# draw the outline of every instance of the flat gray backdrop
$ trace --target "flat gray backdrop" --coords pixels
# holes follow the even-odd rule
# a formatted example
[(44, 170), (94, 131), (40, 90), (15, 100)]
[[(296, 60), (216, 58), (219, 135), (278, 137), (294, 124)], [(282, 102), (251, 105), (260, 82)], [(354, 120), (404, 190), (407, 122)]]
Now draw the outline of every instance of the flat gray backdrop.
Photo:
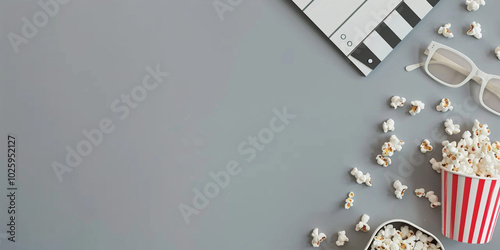
[[(440, 192), (439, 176), (430, 167), (427, 160), (440, 155), (439, 143), (448, 137), (444, 135), (443, 120), (452, 118), (465, 129), (470, 129), (475, 118), (491, 126), (493, 140), (500, 139), (500, 118), (480, 108), (471, 98), (469, 85), (454, 90), (432, 81), (423, 71), (405, 72), (403, 66), (421, 61), (423, 50), (433, 39), (464, 52), (485, 72), (500, 74), (500, 64), (492, 50), (500, 44), (499, 2), (490, 0), (477, 12), (466, 12), (464, 1), (442, 1), (368, 78), (362, 77), (329, 40), (288, 0), (228, 1), (215, 2), (227, 11), (219, 16), (212, 1), (191, 0), (177, 1), (59, 1), (49, 9), (51, 15), (39, 14), (44, 10), (37, 1), (19, 0), (0, 2), (1, 137), (11, 133), (17, 136), (17, 191), (16, 244), (7, 241), (6, 138), (1, 142), (0, 201), (0, 249), (135, 249), (310, 249), (311, 229), (318, 227), (329, 236), (321, 249), (335, 249), (336, 232), (344, 229), (351, 240), (343, 249), (363, 249), (371, 233), (354, 232), (354, 227), (363, 213), (370, 214), (372, 229), (388, 219), (405, 218), (439, 236), (447, 249), (497, 249), (500, 242), (498, 229), (491, 244), (480, 246), (471, 246), (445, 239), (440, 232), (440, 209), (430, 209), (428, 201), (415, 197), (413, 190), (419, 187)], [(373, 159), (389, 136), (381, 131), (381, 123), (389, 117), (396, 121), (395, 134), (406, 142), (403, 151), (396, 154), (390, 167), (382, 169)], [(408, 107), (392, 111), (388, 105), (389, 98), (395, 94), (427, 103), (425, 110), (415, 118), (407, 114)], [(225, 170), (228, 163), (239, 163), (224, 188), (218, 188), (210, 174)], [(373, 188), (356, 184), (349, 172), (353, 165), (373, 176)], [(109, 130), (96, 145), (88, 144), (82, 130), (95, 131), (103, 121)], [(402, 201), (394, 197), (391, 182), (398, 178), (411, 188)], [(481, 22), (485, 38), (480, 40), (464, 35), (471, 21)], [(68, 148), (74, 150), (79, 146), (87, 154), (73, 167), (67, 165)], [(456, 110), (443, 114), (434, 110), (440, 98), (451, 98)], [(446, 39), (435, 32), (439, 26), (451, 21), (455, 39)], [(437, 149), (427, 156), (419, 153), (417, 145), (427, 137)], [(349, 210), (342, 209), (348, 191), (355, 191), (355, 206)], [(248, 138), (260, 134), (265, 142), (253, 147)], [(154, 89), (144, 91), (143, 77), (151, 83), (162, 80)], [(284, 123), (276, 114), (286, 109), (292, 117)], [(196, 199), (207, 185), (211, 199)], [(188, 224), (178, 208), (191, 209)], [(148, 68), (171, 74), (149, 76)], [(66, 170), (59, 181), (53, 166)], [(126, 96), (131, 94), (134, 99), (125, 107)]]

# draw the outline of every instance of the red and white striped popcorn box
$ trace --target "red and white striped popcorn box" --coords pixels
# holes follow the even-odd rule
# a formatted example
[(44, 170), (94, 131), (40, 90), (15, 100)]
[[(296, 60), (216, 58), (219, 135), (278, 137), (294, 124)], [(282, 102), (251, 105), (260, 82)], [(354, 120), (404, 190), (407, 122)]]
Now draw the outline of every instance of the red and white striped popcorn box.
[(442, 204), (441, 208), (442, 216), (442, 231), (443, 235), (449, 238), (460, 242), (472, 244), (481, 244), (488, 243), (492, 237), (498, 217), (500, 204), (499, 200), (500, 196), (500, 178), (489, 178), (470, 176), (455, 172), (442, 167), (441, 170), (441, 194)]

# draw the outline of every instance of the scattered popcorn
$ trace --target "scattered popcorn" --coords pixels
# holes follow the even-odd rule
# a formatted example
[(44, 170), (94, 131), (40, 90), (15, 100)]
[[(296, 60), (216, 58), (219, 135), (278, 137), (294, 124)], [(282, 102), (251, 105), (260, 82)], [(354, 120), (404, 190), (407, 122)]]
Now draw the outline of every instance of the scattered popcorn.
[(477, 11), (481, 5), (484, 6), (485, 4), (485, 0), (466, 0), (467, 10), (470, 11)]
[(414, 116), (419, 113), (425, 108), (425, 104), (422, 102), (418, 100), (411, 102), (412, 107), (409, 112), (410, 114), (410, 115)]
[(444, 123), (445, 128), (445, 132), (449, 135), (457, 134), (460, 133), (460, 125), (456, 125), (454, 124), (452, 119), (447, 119)]
[(394, 109), (396, 109), (399, 107), (405, 106), (404, 105), (406, 101), (407, 100), (403, 97), (398, 96), (394, 96), (391, 98), (391, 102), (390, 106)]
[(452, 24), (448, 23), (443, 26), (441, 26), (438, 30), (438, 34), (440, 34), (447, 38), (453, 38), (454, 36), (452, 32), (450, 31), (451, 25)]
[(405, 142), (401, 140), (395, 135), (391, 135), (390, 139), (390, 143), (392, 146), (394, 150), (398, 151), (398, 152), (402, 150), (402, 145), (406, 144), (404, 143)]
[(339, 231), (338, 234), (338, 238), (336, 242), (336, 245), (339, 246), (344, 246), (345, 242), (349, 242), (349, 238), (346, 236), (346, 232), (343, 230), (344, 231)]
[(358, 170), (356, 167), (354, 167), (351, 172), (351, 176), (352, 175), (356, 178), (356, 182), (359, 184), (361, 184), (363, 183), (368, 186), (372, 186), (371, 177), (369, 173), (363, 174), (363, 172)]
[(426, 193), (425, 197), (429, 200), (431, 208), (435, 208), (439, 206), (441, 206), (441, 204), (438, 200), (437, 194), (436, 196), (434, 193), (434, 191), (430, 191)]
[(319, 233), (319, 229), (317, 228), (313, 229), (311, 236), (313, 237), (313, 238), (311, 243), (313, 247), (319, 247), (320, 243), (327, 238), (325, 234), (323, 233)]
[(391, 158), (386, 156), (385, 157), (379, 154), (376, 158), (377, 162), (377, 164), (382, 165), (380, 166), (386, 167), (392, 163)]
[(394, 150), (395, 150), (393, 146), (392, 146), (390, 142), (385, 142), (382, 147), (381, 149), (382, 151), (382, 155), (385, 156), (389, 156), (389, 157), (393, 155), (394, 154)]
[(361, 221), (356, 224), (355, 229), (357, 231), (368, 232), (370, 230), (370, 226), (367, 224), (370, 218), (368, 215), (364, 214), (363, 214), (361, 218)]
[(425, 190), (424, 188), (418, 188), (420, 189), (416, 189), (415, 192), (416, 196), (420, 198), (424, 197), (426, 195)]
[(433, 150), (433, 146), (431, 145), (430, 144), (429, 140), (425, 139), (425, 141), (424, 139), (420, 146), (420, 150), (422, 153), (426, 153), (431, 151)]
[(442, 150), (443, 160), (439, 163), (442, 168), (444, 168), (467, 175), (483, 177), (487, 177), (500, 178), (500, 142), (495, 142), (491, 143), (489, 136), (491, 132), (490, 131), (487, 124), (482, 124), (477, 120), (475, 120), (472, 132), (466, 131), (463, 133), (462, 138), (458, 143), (454, 141), (453, 142), (445, 141), (442, 144), (443, 148)]
[(353, 200), (354, 194), (355, 193), (351, 192), (348, 194), (348, 198), (344, 201), (346, 202), (345, 205), (345, 209), (348, 209), (353, 206), (354, 198)]
[(395, 194), (396, 198), (401, 199), (403, 198), (405, 192), (408, 188), (407, 186), (402, 184), (399, 180), (395, 180), (397, 181), (394, 181), (393, 186), (395, 189)]
[(480, 24), (476, 22), (472, 22), (470, 25), (471, 28), (467, 31), (467, 35), (472, 36), (473, 36), (477, 39), (481, 39), (482, 37), (482, 29)]
[(389, 131), (394, 131), (395, 127), (395, 123), (393, 119), (388, 119), (387, 121), (383, 122), (382, 126), (384, 133), (387, 133)]
[(441, 173), (441, 162), (438, 162), (434, 159), (436, 158), (432, 158), (430, 161), (430, 162), (432, 165), (433, 170), (434, 170), (439, 173)]
[(495, 49), (495, 53), (498, 59), (500, 60), (500, 46), (499, 46)]
[(443, 98), (438, 106), (436, 106), (436, 110), (442, 112), (452, 111), (453, 110), (453, 106), (451, 106), (451, 102), (448, 98)]
[(394, 250), (405, 249), (409, 250), (411, 249), (418, 250), (437, 250), (442, 249), (434, 243), (434, 238), (424, 233), (419, 230), (418, 229), (416, 233), (407, 226), (401, 226), (399, 231), (392, 224), (388, 224), (378, 231), (371, 244), (370, 250)]

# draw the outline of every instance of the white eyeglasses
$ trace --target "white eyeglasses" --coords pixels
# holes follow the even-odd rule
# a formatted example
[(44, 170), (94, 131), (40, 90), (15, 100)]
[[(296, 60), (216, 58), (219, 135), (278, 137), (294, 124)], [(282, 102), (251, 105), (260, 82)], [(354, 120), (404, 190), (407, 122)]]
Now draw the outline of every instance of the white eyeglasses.
[(480, 70), (467, 56), (456, 50), (442, 44), (432, 41), (424, 53), (428, 56), (425, 62), (406, 66), (406, 71), (411, 71), (423, 66), (428, 75), (438, 82), (449, 87), (457, 88), (462, 86), (472, 79), (481, 86), (479, 93), (479, 100), (482, 106), (491, 112), (500, 116), (500, 76), (496, 75), (488, 74)]

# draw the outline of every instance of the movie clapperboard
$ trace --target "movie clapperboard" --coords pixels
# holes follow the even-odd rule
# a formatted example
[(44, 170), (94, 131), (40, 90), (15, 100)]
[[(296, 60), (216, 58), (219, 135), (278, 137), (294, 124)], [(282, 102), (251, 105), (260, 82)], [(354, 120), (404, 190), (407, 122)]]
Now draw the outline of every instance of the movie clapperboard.
[(316, 0), (292, 0), (316, 25), (365, 76), (375, 69), (421, 20), (426, 16), (440, 0)]

